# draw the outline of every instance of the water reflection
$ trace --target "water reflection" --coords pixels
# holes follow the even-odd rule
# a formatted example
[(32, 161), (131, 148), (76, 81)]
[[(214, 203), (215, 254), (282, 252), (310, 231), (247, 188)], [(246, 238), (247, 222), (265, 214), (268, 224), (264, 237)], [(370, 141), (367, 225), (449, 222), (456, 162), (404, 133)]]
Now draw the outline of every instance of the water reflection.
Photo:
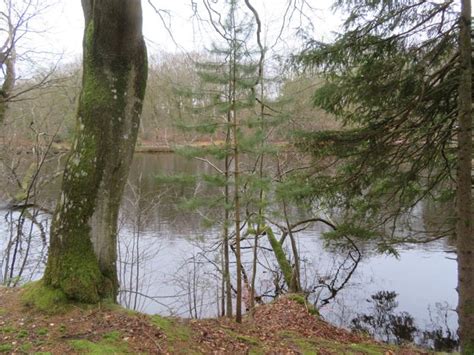
[[(216, 190), (208, 185), (198, 183), (177, 185), (157, 183), (156, 175), (211, 173), (212, 167), (200, 161), (185, 159), (174, 154), (137, 154), (134, 159), (120, 212), (119, 237), (119, 272), (121, 287), (120, 302), (129, 308), (154, 313), (170, 314), (196, 318), (220, 315), (223, 309), (221, 240), (219, 223), (209, 226), (201, 223), (210, 216), (218, 222), (219, 211), (194, 211), (178, 208), (184, 198), (215, 195)], [(301, 287), (326, 319), (339, 326), (358, 327), (362, 330), (374, 332), (374, 324), (383, 323), (383, 333), (374, 335), (392, 342), (414, 339), (433, 348), (454, 347), (457, 341), (454, 337), (457, 319), (454, 311), (440, 313), (438, 304), (449, 305), (444, 308), (454, 309), (456, 305), (456, 264), (452, 257), (453, 248), (448, 241), (441, 240), (429, 245), (420, 244), (401, 248), (399, 259), (375, 253), (373, 244), (358, 242), (342, 248), (328, 248), (320, 236), (331, 228), (321, 223), (307, 223), (295, 235), (301, 263)], [(38, 224), (27, 218), (19, 218), (19, 212), (5, 211), (6, 218), (0, 224), (2, 258), (2, 275), (9, 275), (5, 265), (11, 265), (15, 244), (11, 241), (18, 242), (15, 271), (23, 264), (31, 266), (20, 274), (16, 271), (8, 278), (18, 283), (40, 276), (44, 264), (46, 248), (43, 236), (48, 235), (49, 214), (45, 210), (53, 210), (60, 179), (52, 179), (40, 190), (35, 202), (45, 208), (24, 210), (36, 217)], [(259, 300), (269, 301), (286, 286), (267, 239), (262, 237), (259, 241), (256, 289)], [(412, 229), (425, 230), (440, 218), (440, 211), (431, 203), (421, 202), (414, 211), (418, 222), (412, 225)], [(243, 239), (243, 266), (251, 278), (253, 238)], [(293, 208), (290, 218), (298, 221), (308, 217), (308, 210)], [(57, 158), (44, 170), (53, 176), (61, 168)], [(290, 250), (289, 242), (284, 242), (284, 250)], [(230, 267), (235, 276), (235, 261)], [(376, 294), (381, 290), (392, 290), (385, 293)]]
[(351, 320), (351, 328), (353, 331), (362, 332), (389, 343), (394, 343), (399, 345), (415, 342), (436, 351), (452, 351), (457, 349), (459, 345), (459, 340), (455, 333), (450, 327), (447, 320), (450, 312), (454, 311), (437, 303), (435, 317), (431, 317), (431, 323), (428, 329), (422, 330), (417, 326), (414, 317), (406, 311), (398, 312), (398, 303), (397, 298), (398, 294), (394, 291), (378, 291), (365, 301), (370, 305), (367, 313), (359, 314)]

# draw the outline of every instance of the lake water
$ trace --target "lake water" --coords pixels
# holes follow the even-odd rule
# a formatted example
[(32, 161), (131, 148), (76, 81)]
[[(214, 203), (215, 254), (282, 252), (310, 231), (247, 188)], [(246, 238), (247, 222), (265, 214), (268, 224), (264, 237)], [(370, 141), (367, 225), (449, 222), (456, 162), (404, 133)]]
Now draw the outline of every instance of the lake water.
[[(170, 314), (185, 317), (211, 317), (220, 314), (221, 277), (218, 271), (222, 264), (219, 245), (220, 227), (218, 223), (212, 226), (203, 224), (204, 212), (190, 212), (177, 207), (183, 198), (214, 194), (215, 190), (204, 185), (171, 186), (157, 183), (156, 175), (181, 173), (188, 174), (211, 172), (213, 168), (204, 162), (184, 159), (176, 154), (139, 154), (135, 156), (124, 198), (120, 220), (120, 260), (119, 271), (122, 288), (119, 301), (128, 307), (149, 313)], [(412, 316), (420, 330), (439, 328), (457, 330), (456, 303), (457, 268), (454, 249), (447, 241), (441, 240), (428, 245), (403, 246), (399, 250), (399, 258), (375, 253), (370, 245), (359, 245), (363, 257), (356, 267), (346, 252), (326, 248), (321, 236), (328, 228), (320, 224), (314, 224), (297, 234), (302, 263), (302, 285), (310, 292), (309, 299), (318, 306), (323, 317), (334, 324), (347, 327), (358, 314), (374, 314), (374, 302), (369, 302), (370, 296), (380, 291), (395, 291), (398, 304), (392, 314), (406, 312)], [(43, 211), (31, 210), (38, 224), (31, 224), (31, 219), (26, 218), (23, 225), (24, 235), (32, 235), (31, 242), (23, 241), (15, 265), (17, 270), (23, 262), (22, 256), (29, 250), (29, 259), (19, 282), (40, 277), (46, 251), (39, 224), (46, 235), (49, 228), (49, 215)], [(266, 241), (262, 238), (257, 276), (257, 292), (266, 301), (270, 301), (275, 292), (276, 263)], [(0, 222), (1, 248), (5, 252), (9, 241), (14, 240), (15, 222), (21, 213), (3, 210)], [(47, 209), (52, 210), (60, 181), (56, 177), (38, 189), (37, 200)], [(420, 229), (431, 217), (436, 218), (438, 211), (421, 204), (417, 209)], [(251, 241), (244, 241), (244, 266), (250, 277)], [(9, 259), (3, 251), (2, 268), (2, 281), (6, 279), (11, 271), (6, 269), (12, 262), (11, 242)], [(58, 157), (45, 165), (45, 174), (57, 170), (63, 160)], [(326, 305), (322, 300), (332, 295), (327, 285), (335, 289), (346, 283)], [(295, 217), (308, 215), (308, 211), (293, 209), (292, 213)], [(14, 183), (5, 181), (4, 188), (14, 190)], [(215, 219), (219, 222), (219, 214), (214, 212)]]

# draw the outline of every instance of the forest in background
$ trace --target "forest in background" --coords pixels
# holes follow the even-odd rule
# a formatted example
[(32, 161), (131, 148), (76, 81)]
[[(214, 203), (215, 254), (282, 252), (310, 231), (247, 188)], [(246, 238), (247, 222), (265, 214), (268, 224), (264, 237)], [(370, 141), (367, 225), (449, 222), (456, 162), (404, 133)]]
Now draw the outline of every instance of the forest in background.
[[(165, 147), (169, 148), (191, 142), (209, 143), (211, 139), (222, 141), (222, 137), (213, 137), (203, 132), (194, 131), (185, 127), (210, 119), (212, 111), (199, 109), (211, 105), (209, 97), (198, 102), (198, 96), (205, 96), (206, 85), (212, 87), (197, 73), (199, 64), (211, 59), (211, 54), (205, 52), (201, 54), (185, 54), (162, 53), (149, 58), (149, 76), (140, 127), (138, 145)], [(21, 100), (13, 101), (9, 108), (5, 124), (5, 137), (14, 138), (17, 146), (30, 149), (37, 138), (37, 134), (41, 133), (43, 142), (47, 143), (49, 138), (54, 137), (53, 142), (71, 144), (74, 136), (76, 105), (81, 87), (81, 65), (77, 63), (55, 68), (47, 86), (41, 89), (41, 93), (33, 91), (22, 95)], [(321, 110), (314, 110), (312, 103), (312, 97), (321, 80), (308, 73), (298, 73), (287, 64), (275, 71), (274, 78), (268, 79), (268, 84), (272, 88), (266, 101), (275, 109), (274, 115), (285, 116), (286, 121), (273, 135), (273, 141), (289, 142), (289, 133), (301, 130), (323, 130), (338, 127), (335, 118)], [(23, 82), (16, 88), (20, 91), (38, 85), (41, 79)]]
[[(102, 147), (88, 168), (102, 170), (95, 162), (119, 159), (114, 149), (115, 142), (125, 150), (133, 149), (136, 133), (139, 147), (172, 150), (184, 156), (207, 163), (213, 172), (196, 176), (155, 174), (159, 186), (207, 184), (218, 191), (216, 196), (193, 196), (183, 203), (189, 209), (199, 210), (203, 223), (221, 229), (223, 315), (233, 316), (233, 301), (237, 320), (241, 322), (243, 302), (251, 312), (257, 299), (255, 287), (260, 242), (273, 252), (279, 271), (276, 292), (304, 293), (296, 234), (311, 223), (323, 223), (333, 231), (326, 233), (326, 242), (347, 252), (352, 260), (360, 258), (360, 242), (371, 241), (378, 251), (397, 254), (397, 246), (403, 243), (423, 243), (454, 236), (456, 220), (458, 231), (457, 244), (465, 249), (460, 278), (465, 305), (460, 305), (462, 332), (469, 334), (471, 286), (467, 280), (473, 276), (468, 256), (471, 252), (472, 188), (472, 117), (466, 101), (472, 100), (470, 55), (457, 43), (470, 44), (470, 35), (458, 20), (458, 4), (453, 2), (429, 4), (408, 1), (394, 4), (355, 2), (346, 4), (349, 15), (344, 32), (331, 44), (309, 39), (298, 54), (283, 56), (268, 51), (261, 39), (262, 27), (258, 14), (249, 2), (229, 1), (214, 9), (207, 7), (209, 20), (221, 41), (214, 43), (207, 52), (180, 54), (158, 53), (148, 60), (148, 81), (142, 112), (136, 111), (141, 120), (138, 132), (122, 133), (111, 128), (110, 133), (119, 135), (94, 142)], [(94, 140), (108, 129), (98, 130), (98, 123), (119, 108), (112, 103), (121, 95), (127, 97), (127, 91), (105, 95), (87, 92), (97, 83), (87, 76), (92, 72), (107, 76), (90, 63), (100, 62), (102, 53), (93, 46), (101, 40), (88, 42), (86, 30), (84, 66), (67, 64), (28, 80), (9, 80), (15, 76), (16, 47), (11, 43), (3, 62), (4, 72), (1, 107), (3, 128), (2, 163), (7, 188), (2, 193), (7, 209), (20, 211), (15, 234), (10, 233), (3, 265), (3, 282), (19, 284), (25, 264), (17, 253), (31, 243), (32, 235), (22, 231), (26, 220), (38, 226), (37, 215), (62, 213), (51, 235), (61, 235), (83, 225), (70, 220), (72, 206), (83, 201), (97, 201), (118, 216), (118, 205), (75, 190), (66, 186), (95, 186), (92, 176), (80, 165), (88, 139)], [(91, 287), (85, 280), (82, 287), (65, 287), (68, 276), (60, 273), (57, 266), (50, 266), (46, 273), (49, 285), (63, 290), (72, 299), (96, 301), (104, 284), (103, 277), (111, 280), (113, 291), (103, 289), (117, 296), (117, 276), (110, 269), (111, 257), (99, 257), (101, 271), (92, 271), (89, 277), (98, 285)], [(37, 198), (41, 190), (62, 174), (61, 170), (39, 174), (46, 163), (59, 159), (51, 153), (72, 148), (63, 185), (73, 202), (63, 195), (57, 206), (43, 206)], [(432, 225), (433, 230), (421, 231), (410, 228), (410, 216), (422, 201), (434, 201), (447, 209), (456, 208), (457, 216), (448, 216)], [(246, 270), (241, 264), (240, 243), (251, 239), (254, 255), (251, 267)], [(294, 206), (308, 210), (310, 217), (291, 221), (289, 210)], [(99, 226), (115, 233), (114, 218), (105, 222), (93, 212)], [(56, 247), (48, 265), (62, 265), (63, 252)], [(107, 127), (122, 124), (123, 117), (118, 113)], [(87, 45), (92, 45), (94, 60), (88, 61)], [(337, 289), (323, 281), (323, 286), (337, 295)], [(122, 182), (111, 179), (116, 184), (118, 193), (123, 190)], [(92, 217), (86, 213), (82, 218), (85, 225)], [(44, 243), (47, 233), (39, 226)], [(105, 176), (115, 169), (111, 164)], [(464, 42), (458, 40), (464, 33)]]

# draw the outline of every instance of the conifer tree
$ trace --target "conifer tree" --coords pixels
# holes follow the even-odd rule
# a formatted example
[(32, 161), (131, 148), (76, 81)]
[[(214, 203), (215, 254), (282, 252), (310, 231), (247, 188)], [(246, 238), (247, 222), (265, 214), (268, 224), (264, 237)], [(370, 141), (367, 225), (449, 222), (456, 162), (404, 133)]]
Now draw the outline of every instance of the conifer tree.
[(234, 251), (236, 263), (236, 319), (239, 323), (242, 318), (242, 265), (240, 248), (242, 224), (242, 192), (241, 157), (243, 150), (250, 148), (247, 142), (242, 139), (242, 124), (244, 120), (241, 113), (254, 105), (255, 101), (252, 89), (255, 84), (256, 67), (247, 48), (247, 40), (252, 28), (243, 20), (239, 20), (237, 0), (226, 1), (226, 14), (224, 23), (212, 22), (221, 38), (221, 43), (215, 43), (209, 53), (215, 60), (196, 64), (202, 83), (201, 90), (188, 93), (194, 97), (194, 105), (187, 111), (202, 118), (200, 122), (187, 125), (185, 121), (181, 122), (182, 128), (196, 130), (213, 138), (207, 147), (186, 147), (177, 151), (186, 156), (203, 160), (214, 167), (217, 173), (212, 175), (202, 175), (198, 178), (213, 186), (221, 188), (222, 195), (204, 198), (198, 197), (186, 203), (195, 208), (203, 207), (223, 210), (222, 239), (224, 263), (223, 272), (225, 288), (225, 314), (232, 317), (232, 291), (230, 265), (230, 249)]
[[(236, 266), (236, 319), (241, 322), (242, 288), (245, 287), (250, 295), (246, 306), (252, 310), (255, 291), (258, 239), (267, 237), (289, 288), (293, 289), (291, 265), (273, 232), (266, 223), (270, 194), (272, 172), (267, 167), (270, 158), (275, 156), (276, 151), (269, 139), (272, 131), (282, 120), (281, 115), (269, 116), (265, 95), (264, 69), (265, 49), (260, 39), (261, 24), (255, 10), (248, 1), (243, 5), (236, 1), (228, 1), (225, 6), (228, 11), (222, 27), (218, 27), (220, 23), (214, 23), (221, 38), (221, 42), (214, 44), (210, 54), (215, 60), (196, 64), (202, 81), (201, 90), (193, 90), (189, 94), (195, 96), (194, 105), (187, 111), (202, 118), (201, 122), (189, 124), (182, 123), (183, 128), (197, 130), (211, 137), (211, 144), (204, 147), (188, 147), (178, 150), (184, 155), (202, 160), (214, 167), (215, 174), (196, 177), (221, 189), (222, 195), (203, 198), (199, 197), (187, 201), (187, 205), (196, 208), (205, 206), (223, 210), (222, 233), (223, 254), (224, 258), (223, 272), (226, 288), (226, 315), (231, 316), (231, 296), (232, 292), (229, 249), (235, 254)], [(248, 276), (241, 260), (240, 245), (243, 239), (253, 242), (252, 277)], [(251, 50), (249, 43), (254, 40), (255, 29), (251, 24), (257, 18), (258, 50)]]
[[(299, 146), (318, 157), (331, 157), (333, 167), (337, 166), (337, 173), (318, 174), (308, 186), (311, 194), (326, 195), (330, 204), (352, 211), (345, 215), (345, 225), (331, 236), (336, 237), (342, 233), (351, 233), (362, 238), (377, 237), (381, 249), (395, 252), (393, 244), (402, 240), (380, 238), (380, 233), (374, 233), (359, 227), (370, 225), (370, 229), (388, 229), (392, 237), (397, 235), (396, 222), (424, 199), (434, 199), (440, 202), (453, 199), (457, 193), (457, 230), (459, 274), (459, 300), (460, 334), (463, 353), (472, 353), (474, 321), (473, 308), (474, 293), (472, 289), (474, 270), (471, 259), (474, 243), (472, 232), (472, 174), (471, 170), (472, 148), (472, 76), (470, 22), (470, 1), (461, 1), (461, 14), (456, 1), (445, 2), (340, 0), (337, 5), (348, 12), (344, 30), (334, 43), (309, 42), (307, 50), (299, 56), (299, 63), (319, 69), (326, 81), (315, 93), (314, 104), (339, 118), (346, 127), (334, 131), (301, 133)], [(433, 239), (449, 234), (453, 227), (449, 220)]]

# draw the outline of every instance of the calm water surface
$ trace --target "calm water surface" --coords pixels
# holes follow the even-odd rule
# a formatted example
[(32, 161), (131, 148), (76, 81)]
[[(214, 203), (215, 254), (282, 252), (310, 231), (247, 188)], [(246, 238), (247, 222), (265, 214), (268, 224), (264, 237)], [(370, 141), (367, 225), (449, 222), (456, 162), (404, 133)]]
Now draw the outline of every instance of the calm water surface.
[[(120, 260), (119, 270), (123, 291), (119, 298), (126, 306), (149, 313), (171, 314), (187, 317), (203, 317), (216, 316), (220, 311), (220, 291), (221, 281), (217, 270), (222, 265), (218, 246), (220, 229), (218, 224), (211, 227), (203, 225), (203, 213), (184, 211), (176, 207), (183, 198), (214, 193), (213, 189), (204, 185), (179, 186), (159, 185), (155, 175), (180, 173), (189, 174), (211, 172), (213, 168), (202, 162), (188, 160), (173, 154), (136, 154), (124, 198), (120, 220)], [(396, 312), (407, 312), (414, 317), (416, 325), (420, 328), (429, 329), (436, 323), (442, 322), (446, 313), (446, 325), (455, 331), (457, 320), (454, 310), (457, 303), (456, 285), (457, 267), (452, 247), (443, 240), (429, 245), (419, 245), (401, 248), (399, 257), (376, 254), (369, 245), (362, 246), (362, 259), (346, 284), (329, 303), (321, 307), (320, 311), (324, 318), (337, 325), (349, 326), (352, 319), (361, 313), (370, 313), (373, 304), (367, 300), (378, 291), (396, 291), (398, 304)], [(326, 290), (321, 291), (317, 286), (321, 279), (330, 282), (347, 256), (343, 253), (330, 251), (324, 245), (320, 235), (327, 230), (324, 226), (316, 224), (299, 233), (297, 238), (302, 260), (302, 282), (306, 289), (317, 289), (310, 297), (316, 304), (329, 295)], [(259, 257), (257, 292), (269, 301), (274, 293), (275, 262), (269, 250), (260, 250)], [(43, 204), (52, 210), (59, 183), (57, 179), (45, 185), (38, 195)], [(0, 221), (1, 246), (4, 251), (13, 229), (8, 221), (18, 217), (18, 213), (10, 214), (3, 210), (4, 218)], [(250, 276), (251, 242), (244, 243), (244, 266)], [(436, 219), (436, 212), (420, 206), (418, 214), (421, 228), (428, 212)], [(350, 265), (341, 269), (336, 285), (341, 282), (351, 269)], [(34, 278), (39, 277), (44, 263), (31, 268)], [(48, 231), (48, 214), (39, 214), (38, 218)], [(45, 256), (37, 250), (41, 244), (36, 236), (36, 258)], [(46, 170), (51, 170), (60, 164), (54, 160)], [(38, 227), (32, 226), (33, 233), (40, 234)], [(294, 210), (295, 216), (306, 212)]]

